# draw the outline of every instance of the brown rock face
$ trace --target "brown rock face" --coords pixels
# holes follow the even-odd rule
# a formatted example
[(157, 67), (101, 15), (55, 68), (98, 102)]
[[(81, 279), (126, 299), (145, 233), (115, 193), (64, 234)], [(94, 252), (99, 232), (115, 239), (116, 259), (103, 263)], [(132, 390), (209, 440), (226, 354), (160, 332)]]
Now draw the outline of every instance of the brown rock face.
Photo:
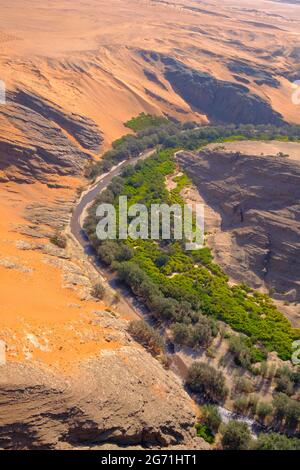
[(175, 445), (184, 445), (188, 447), (203, 446), (202, 440), (195, 437), (194, 424), (196, 419), (191, 400), (173, 374), (166, 372), (158, 362), (144, 351), (132, 346), (125, 346), (117, 351), (104, 351), (97, 357), (81, 365), (76, 374), (68, 380), (33, 367), (17, 365), (1, 369), (0, 405), (1, 409), (0, 426), (0, 448), (8, 449), (49, 448), (68, 448), (83, 445), (93, 447), (104, 443), (122, 445), (164, 447)]
[[(227, 147), (215, 146), (196, 154), (182, 152), (178, 154), (179, 162), (195, 182), (207, 205), (212, 207), (221, 217), (222, 240), (228, 240), (223, 246), (215, 239), (215, 248), (217, 260), (231, 277), (239, 282), (245, 281), (255, 287), (265, 285), (272, 290), (277, 298), (300, 301), (300, 265), (299, 261), (300, 243), (300, 159), (286, 156), (266, 155), (259, 155), (259, 143), (250, 143), (247, 154), (242, 154)], [(290, 152), (289, 144), (286, 144), (286, 155)]]
[[(56, 175), (71, 175), (76, 176), (81, 175), (84, 167), (91, 157), (87, 150), (94, 151), (99, 151), (102, 140), (101, 133), (97, 126), (89, 119), (79, 115), (65, 113), (63, 109), (45, 98), (23, 90), (7, 94), (7, 104), (1, 110), (0, 130), (4, 137), (0, 141), (0, 169), (6, 176), (8, 180), (19, 182), (33, 183), (37, 180), (47, 183)], [(15, 131), (7, 134), (5, 130), (6, 125)]]

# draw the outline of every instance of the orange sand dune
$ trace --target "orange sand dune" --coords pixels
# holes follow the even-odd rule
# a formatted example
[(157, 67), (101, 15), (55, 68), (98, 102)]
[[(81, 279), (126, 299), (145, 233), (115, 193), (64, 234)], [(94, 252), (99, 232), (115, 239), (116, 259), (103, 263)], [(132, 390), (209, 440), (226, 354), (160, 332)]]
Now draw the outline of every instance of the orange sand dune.
[[(93, 312), (105, 308), (101, 302), (87, 301), (81, 301), (78, 294), (73, 290), (62, 287), (62, 274), (59, 268), (45, 262), (45, 255), (39, 251), (31, 250), (22, 250), (18, 248), (18, 242), (23, 241), (34, 242), (30, 238), (15, 232), (14, 228), (20, 224), (24, 224), (22, 213), (25, 205), (30, 202), (45, 200), (50, 202), (55, 190), (50, 190), (43, 185), (39, 184), (27, 186), (21, 188), (11, 184), (1, 190), (0, 225), (0, 242), (1, 246), (0, 265), (0, 296), (1, 300), (0, 321), (0, 339), (4, 340), (7, 346), (7, 360), (38, 360), (55, 367), (59, 366), (64, 369), (81, 358), (96, 352), (104, 348), (111, 348), (116, 346), (114, 342), (106, 343), (104, 334), (99, 327), (92, 324), (96, 317)], [(14, 267), (7, 267), (4, 262), (12, 262)]]

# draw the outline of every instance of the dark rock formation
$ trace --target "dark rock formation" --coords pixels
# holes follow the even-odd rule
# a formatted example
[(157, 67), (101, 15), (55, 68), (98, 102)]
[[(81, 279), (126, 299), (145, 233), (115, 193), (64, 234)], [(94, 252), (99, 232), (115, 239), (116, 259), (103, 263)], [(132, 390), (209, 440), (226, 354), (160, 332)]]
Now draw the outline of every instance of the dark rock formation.
[(165, 78), (168, 80), (174, 89), (190, 106), (206, 115), (212, 120), (216, 122), (243, 124), (270, 124), (279, 125), (283, 124), (283, 120), (280, 114), (273, 110), (270, 105), (260, 97), (250, 92), (246, 86), (235, 83), (219, 80), (205, 72), (193, 69), (185, 65), (181, 62), (170, 57), (151, 51), (139, 51), (145, 61), (154, 63), (159, 62), (163, 66)]
[(104, 351), (101, 356), (81, 365), (78, 376), (70, 378), (54, 375), (31, 365), (11, 364), (1, 366), (0, 389), (0, 449), (48, 449), (78, 447), (83, 445), (93, 447), (107, 442), (119, 446), (142, 446), (165, 447), (183, 445), (187, 448), (205, 447), (205, 443), (195, 436), (194, 424), (196, 419), (193, 408), (193, 404), (177, 378), (171, 372), (167, 372), (157, 360), (143, 350), (132, 345), (117, 351)]
[(144, 72), (144, 73), (148, 80), (149, 80), (156, 84), (161, 88), (165, 90), (167, 89), (165, 85), (160, 81), (155, 73), (149, 70), (145, 69)]
[(254, 287), (265, 284), (274, 291), (275, 297), (290, 300), (300, 300), (300, 191), (300, 161), (284, 156), (271, 156), (243, 155), (239, 153), (227, 153), (217, 147), (197, 154), (182, 152), (178, 154), (179, 162), (196, 184), (207, 204), (215, 209), (221, 216), (221, 228), (229, 241), (223, 249), (223, 256), (229, 260), (222, 265), (225, 271), (237, 281), (249, 283)]
[(279, 80), (275, 79), (272, 73), (264, 68), (258, 66), (254, 64), (250, 64), (240, 60), (234, 60), (228, 63), (228, 69), (232, 72), (238, 74), (243, 74), (247, 76), (255, 79), (254, 82), (259, 85), (263, 85), (264, 84), (277, 89), (280, 85)]
[(244, 77), (237, 75), (233, 75), (233, 78), (241, 83), (246, 84), (246, 85), (250, 83), (250, 81)]
[[(47, 100), (24, 91), (13, 93), (8, 93), (7, 104), (1, 108), (0, 134), (0, 169), (6, 174), (5, 178), (20, 182), (33, 182), (37, 180), (48, 183), (56, 175), (77, 175), (81, 174), (87, 162), (91, 159), (91, 155), (83, 149), (98, 150), (102, 139), (101, 134), (97, 126), (90, 120), (77, 115), (64, 113), (62, 109)], [(6, 133), (7, 123), (11, 125), (12, 133)], [(80, 144), (76, 146), (76, 140)]]
[(60, 127), (65, 130), (78, 141), (83, 148), (89, 150), (96, 152), (100, 151), (100, 146), (103, 140), (100, 130), (94, 122), (86, 117), (73, 113), (68, 114), (58, 105), (43, 97), (37, 95), (25, 90), (20, 90), (15, 93), (10, 94), (9, 101), (16, 103), (34, 111), (45, 118), (45, 119), (54, 121)]

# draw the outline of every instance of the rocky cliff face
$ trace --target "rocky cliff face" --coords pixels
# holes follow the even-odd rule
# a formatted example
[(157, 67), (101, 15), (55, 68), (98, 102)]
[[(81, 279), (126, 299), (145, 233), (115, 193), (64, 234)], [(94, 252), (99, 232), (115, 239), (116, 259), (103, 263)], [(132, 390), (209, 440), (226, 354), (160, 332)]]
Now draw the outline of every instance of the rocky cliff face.
[(72, 448), (84, 445), (93, 448), (102, 444), (114, 444), (118, 446), (141, 446), (154, 447), (185, 446), (185, 448), (205, 448), (205, 442), (195, 436), (194, 424), (196, 419), (192, 402), (173, 373), (165, 371), (161, 364), (148, 353), (132, 342), (126, 331), (126, 323), (105, 312), (98, 312), (98, 316), (94, 321), (108, 329), (113, 327), (113, 334), (106, 338), (111, 341), (116, 341), (116, 335), (123, 346), (116, 350), (104, 350), (96, 357), (77, 366), (76, 371), (68, 378), (30, 365), (11, 364), (0, 367), (0, 449), (39, 449)]
[[(268, 123), (278, 125), (282, 124), (283, 120), (280, 114), (272, 109), (270, 104), (257, 95), (250, 92), (249, 88), (243, 85), (218, 79), (207, 73), (194, 69), (171, 57), (151, 52), (142, 51), (141, 54), (144, 59), (151, 62), (162, 62), (164, 70), (164, 75), (176, 92), (194, 109), (202, 113), (207, 115), (209, 119), (217, 122), (243, 124), (264, 124)], [(266, 80), (265, 75), (262, 79)]]
[(217, 259), (229, 275), (239, 282), (245, 281), (255, 287), (266, 285), (271, 289), (276, 297), (293, 301), (300, 301), (300, 265), (299, 261), (300, 243), (300, 163), (298, 158), (287, 157), (289, 147), (286, 148), (287, 154), (269, 155), (264, 156), (255, 154), (255, 146), (259, 152), (259, 143), (251, 143), (247, 156), (235, 151), (230, 151), (230, 143), (226, 149), (219, 146), (214, 146), (197, 154), (182, 152), (178, 154), (179, 162), (195, 182), (207, 205), (213, 207), (221, 217), (221, 230), (227, 241), (223, 247), (217, 243), (215, 247)]
[(2, 170), (2, 181), (14, 180), (12, 181), (31, 183), (37, 180), (48, 183), (54, 175), (81, 175), (84, 167), (91, 158), (89, 151), (98, 152), (102, 141), (101, 131), (92, 120), (79, 115), (66, 113), (62, 108), (46, 99), (27, 91), (7, 92), (7, 104), (1, 108), (0, 131), (1, 138), (0, 143), (0, 170)]

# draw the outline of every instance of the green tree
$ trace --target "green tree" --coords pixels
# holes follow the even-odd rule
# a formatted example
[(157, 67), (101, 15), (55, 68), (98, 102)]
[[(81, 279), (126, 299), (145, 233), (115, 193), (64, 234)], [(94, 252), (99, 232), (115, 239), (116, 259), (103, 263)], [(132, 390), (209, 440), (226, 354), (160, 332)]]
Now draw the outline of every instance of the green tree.
[(241, 413), (245, 413), (249, 406), (249, 401), (247, 397), (243, 395), (240, 395), (234, 402), (234, 408), (236, 412)]
[(264, 402), (259, 402), (256, 409), (256, 413), (259, 418), (263, 421), (264, 421), (267, 416), (271, 415), (273, 408), (272, 404)]
[(189, 369), (187, 378), (186, 382), (191, 391), (204, 394), (208, 398), (214, 402), (223, 402), (226, 398), (228, 394), (228, 390), (225, 382), (225, 378), (222, 372), (217, 370), (213, 367), (204, 363), (198, 362), (194, 362)]
[(287, 436), (276, 433), (269, 433), (267, 434), (261, 433), (258, 438), (253, 447), (257, 450), (300, 450), (300, 439), (287, 437)]
[(246, 423), (235, 421), (231, 421), (223, 427), (222, 434), (222, 446), (224, 450), (247, 450), (250, 448), (252, 441), (251, 434), (249, 428)]
[(222, 422), (221, 416), (217, 407), (213, 405), (207, 404), (209, 405), (204, 405), (201, 409), (201, 422), (206, 426), (215, 434), (217, 433)]

